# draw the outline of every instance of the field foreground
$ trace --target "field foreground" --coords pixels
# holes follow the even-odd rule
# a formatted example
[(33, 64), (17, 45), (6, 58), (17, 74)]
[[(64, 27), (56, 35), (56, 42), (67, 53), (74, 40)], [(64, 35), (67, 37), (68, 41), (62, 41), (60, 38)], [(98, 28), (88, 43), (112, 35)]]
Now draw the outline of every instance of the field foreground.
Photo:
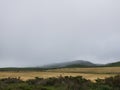
[(120, 90), (120, 76), (118, 75), (117, 75), (113, 77), (109, 77), (104, 79), (96, 79), (96, 82), (93, 82), (84, 78), (81, 76), (74, 77), (70, 76), (69, 76), (62, 77), (62, 76), (55, 78), (57, 77), (48, 78), (44, 79), (46, 78), (41, 78), (37, 77), (33, 79), (31, 79), (24, 81), (22, 79), (18, 78), (4, 78), (0, 79), (0, 90)]
[(52, 77), (67, 76), (74, 76), (72, 77), (79, 76), (83, 76), (84, 78), (92, 80), (92, 81), (98, 78), (104, 79), (106, 77), (113, 76), (116, 74), (109, 74), (111, 75), (107, 74), (91, 74), (77, 73), (65, 73), (51, 72), (0, 72), (0, 78), (15, 77), (21, 77), (22, 80), (34, 79), (35, 77), (46, 78)]
[(83, 76), (85, 78), (93, 81), (98, 78), (103, 79), (107, 77), (108, 77), (120, 74), (120, 67), (101, 67), (99, 68), (69, 68), (57, 69), (42, 71), (1, 71), (0, 74), (0, 78), (15, 77), (19, 77), (23, 80), (34, 79), (35, 77), (46, 78), (52, 77), (67, 76), (72, 76), (74, 77), (79, 76)]

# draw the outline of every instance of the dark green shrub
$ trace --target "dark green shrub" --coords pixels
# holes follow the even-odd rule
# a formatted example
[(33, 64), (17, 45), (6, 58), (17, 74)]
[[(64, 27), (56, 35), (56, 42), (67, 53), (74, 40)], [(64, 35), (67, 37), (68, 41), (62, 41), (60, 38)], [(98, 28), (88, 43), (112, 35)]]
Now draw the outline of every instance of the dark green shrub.
[(19, 78), (12, 78), (8, 77), (10, 78), (5, 78), (0, 80), (0, 82), (9, 84), (12, 83), (19, 83), (24, 82)]
[(84, 78), (80, 76), (76, 77), (67, 76), (65, 77), (59, 76), (61, 77), (55, 78), (56, 77), (44, 79), (43, 78), (35, 77), (35, 79), (31, 79), (26, 81), (23, 81), (19, 78), (8, 78), (0, 79), (0, 90), (120, 90), (120, 76), (118, 75), (114, 77), (111, 77), (103, 79), (97, 79), (96, 82), (91, 82), (91, 81)]

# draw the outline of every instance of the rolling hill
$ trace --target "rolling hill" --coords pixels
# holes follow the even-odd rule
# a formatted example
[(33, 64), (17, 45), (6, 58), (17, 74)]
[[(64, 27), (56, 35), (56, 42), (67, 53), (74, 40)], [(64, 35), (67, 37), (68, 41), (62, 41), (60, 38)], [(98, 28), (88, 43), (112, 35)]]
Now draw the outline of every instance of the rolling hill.
[(82, 60), (75, 60), (77, 61), (72, 61), (61, 63), (59, 63), (48, 65), (43, 66), (43, 68), (59, 68), (72, 67), (87, 67), (98, 66), (98, 64), (95, 64), (91, 62)]
[(85, 67), (119, 67), (120, 65), (120, 60), (119, 62), (115, 62), (106, 64), (96, 64), (88, 61), (82, 60), (75, 60), (77, 61), (72, 61), (61, 63), (52, 64), (43, 66), (42, 68), (72, 68)]
[(0, 71), (40, 71), (52, 69), (65, 68), (82, 68), (83, 67), (84, 68), (95, 67), (93, 68), (98, 67), (120, 67), (120, 61), (106, 64), (96, 64), (88, 61), (82, 60), (74, 60), (76, 61), (71, 61), (59, 63), (52, 64), (46, 65), (39, 67), (18, 67), (20, 68), (16, 67), (12, 67), (0, 68)]
[(104, 65), (107, 66), (111, 66), (109, 67), (113, 66), (111, 67), (116, 67), (120, 66), (120, 61), (116, 62), (115, 62)]

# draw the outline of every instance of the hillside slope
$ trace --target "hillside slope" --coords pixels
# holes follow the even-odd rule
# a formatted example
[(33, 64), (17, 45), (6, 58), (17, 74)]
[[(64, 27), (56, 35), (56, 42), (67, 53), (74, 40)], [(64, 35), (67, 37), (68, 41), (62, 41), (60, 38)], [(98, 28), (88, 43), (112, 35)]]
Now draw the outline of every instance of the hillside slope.
[(80, 60), (75, 60), (77, 61), (72, 61), (61, 63), (59, 63), (48, 65), (43, 66), (43, 68), (58, 68), (71, 67), (86, 67), (95, 66), (97, 65), (93, 63), (88, 61)]
[(116, 67), (120, 66), (120, 61), (112, 63), (110, 63), (105, 65), (105, 66), (109, 66)]

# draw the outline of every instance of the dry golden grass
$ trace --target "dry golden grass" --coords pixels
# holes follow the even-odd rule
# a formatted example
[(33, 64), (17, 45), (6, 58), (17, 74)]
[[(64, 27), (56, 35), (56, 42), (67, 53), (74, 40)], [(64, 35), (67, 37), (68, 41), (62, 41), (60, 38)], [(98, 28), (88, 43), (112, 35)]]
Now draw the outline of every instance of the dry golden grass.
[(21, 79), (25, 80), (32, 79), (36, 77), (46, 78), (53, 77), (58, 77), (62, 75), (63, 76), (82, 76), (87, 79), (94, 80), (98, 78), (103, 78), (111, 76), (113, 76), (113, 74), (108, 75), (110, 74), (90, 74), (76, 73), (67, 73), (53, 72), (0, 72), (0, 78), (15, 77), (21, 77)]
[[(120, 73), (120, 67), (104, 67), (99, 68), (72, 68), (58, 69), (43, 71), (39, 72), (41, 71), (38, 72), (32, 71), (23, 72), (25, 71), (15, 72), (10, 71), (8, 72), (9, 71), (0, 72), (0, 78), (15, 77), (21, 77), (21, 79), (25, 80), (32, 79), (36, 77), (46, 78), (53, 77), (58, 77), (62, 75), (63, 76), (82, 76), (87, 79), (89, 79), (93, 81), (98, 78), (102, 78), (103, 80), (103, 78), (111, 76), (116, 75), (115, 73)], [(109, 73), (111, 74), (108, 74)]]
[(120, 74), (120, 67), (98, 67), (94, 68), (66, 68), (51, 70), (47, 70), (51, 72), (51, 71), (54, 72), (64, 72), (77, 73), (87, 73), (100, 74)]

